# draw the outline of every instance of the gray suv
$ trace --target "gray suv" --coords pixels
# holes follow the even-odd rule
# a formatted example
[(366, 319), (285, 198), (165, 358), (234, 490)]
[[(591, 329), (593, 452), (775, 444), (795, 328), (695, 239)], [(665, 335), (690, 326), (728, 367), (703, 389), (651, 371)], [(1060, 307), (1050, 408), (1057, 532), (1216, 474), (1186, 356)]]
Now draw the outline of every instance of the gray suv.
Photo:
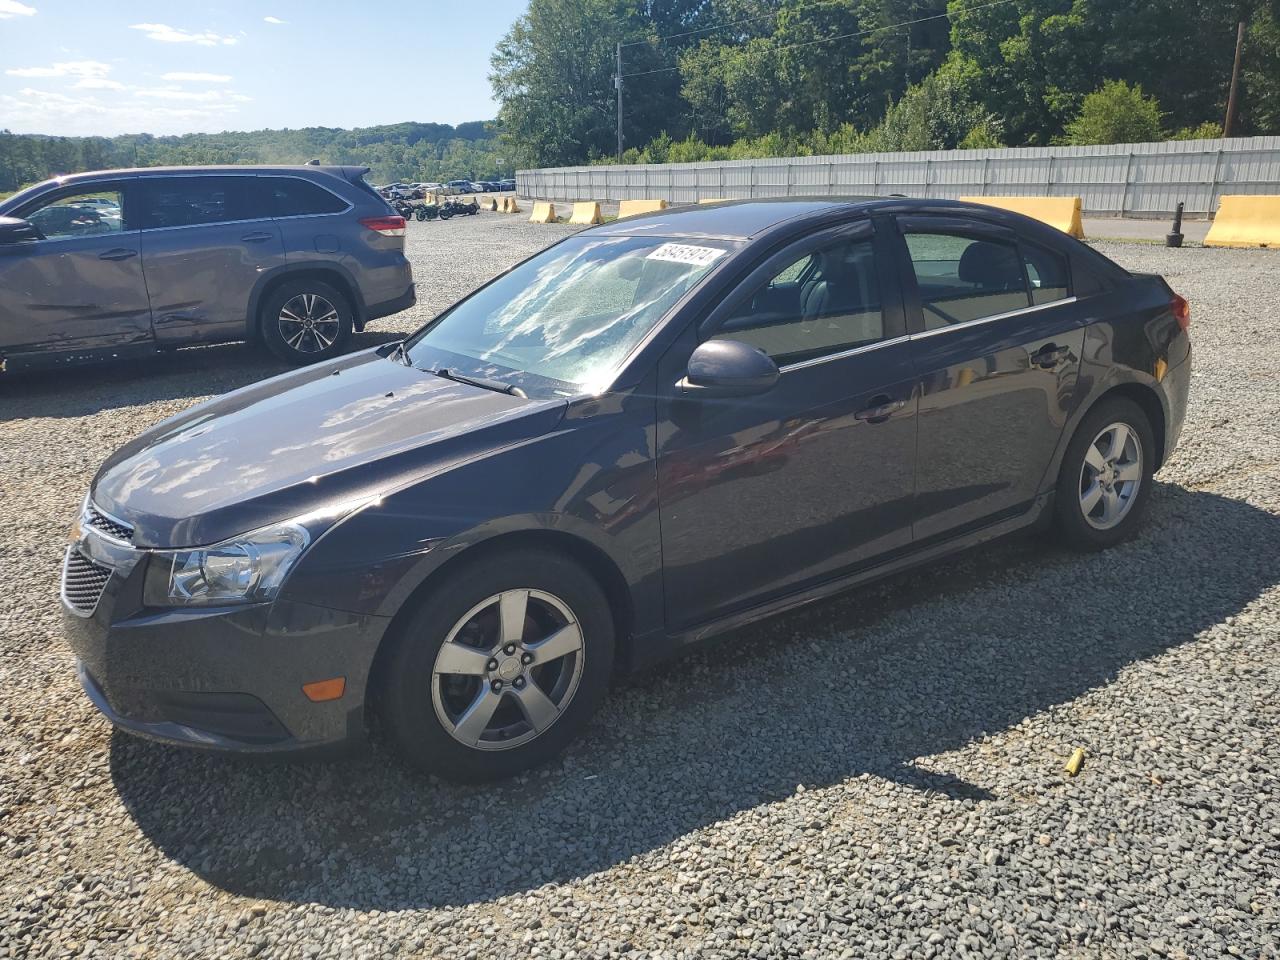
[(0, 371), (144, 354), (183, 345), (245, 340), (261, 342), (288, 363), (306, 363), (333, 357), (366, 322), (407, 308), (416, 301), (410, 265), (404, 254), (405, 223), (363, 179), (368, 168), (307, 165), (155, 168), (74, 174), (36, 185), (0, 202)]

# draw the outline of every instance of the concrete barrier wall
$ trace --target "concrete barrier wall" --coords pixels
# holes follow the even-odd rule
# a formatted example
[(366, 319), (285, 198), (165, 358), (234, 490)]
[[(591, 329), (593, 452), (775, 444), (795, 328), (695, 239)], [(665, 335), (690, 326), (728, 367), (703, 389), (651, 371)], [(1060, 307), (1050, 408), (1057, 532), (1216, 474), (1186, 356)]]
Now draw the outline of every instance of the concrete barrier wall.
[(776, 196), (841, 195), (958, 198), (962, 196), (1081, 196), (1086, 216), (1171, 217), (1177, 202), (1184, 201), (1186, 216), (1210, 216), (1223, 194), (1280, 194), (1280, 137), (1266, 137), (1089, 146), (842, 155), (676, 164), (612, 165), (518, 170), (517, 191), (521, 196), (557, 201), (663, 199), (676, 203), (694, 203), (706, 198), (735, 199)]

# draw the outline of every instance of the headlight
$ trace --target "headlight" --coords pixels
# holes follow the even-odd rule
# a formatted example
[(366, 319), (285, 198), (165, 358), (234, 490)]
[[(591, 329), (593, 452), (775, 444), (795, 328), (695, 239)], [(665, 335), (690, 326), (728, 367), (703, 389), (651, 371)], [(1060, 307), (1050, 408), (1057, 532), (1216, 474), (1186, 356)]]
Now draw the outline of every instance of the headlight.
[(189, 605), (264, 601), (273, 599), (290, 570), (309, 545), (311, 538), (306, 528), (295, 522), (285, 522), (263, 528), (210, 547), (177, 551), (156, 551), (151, 556), (144, 594), (145, 603), (152, 606)]

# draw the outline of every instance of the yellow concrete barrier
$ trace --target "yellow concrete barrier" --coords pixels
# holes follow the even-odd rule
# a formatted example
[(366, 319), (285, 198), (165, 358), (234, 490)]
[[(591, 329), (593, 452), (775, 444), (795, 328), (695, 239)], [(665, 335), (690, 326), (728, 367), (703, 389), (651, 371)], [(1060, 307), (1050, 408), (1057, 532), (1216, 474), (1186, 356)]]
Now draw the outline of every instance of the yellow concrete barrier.
[(543, 201), (538, 201), (534, 203), (529, 222), (538, 223), (550, 223), (557, 221), (554, 203)]
[(599, 224), (603, 222), (599, 203), (594, 201), (574, 202), (569, 222), (571, 224), (586, 225)]
[(644, 213), (659, 211), (667, 208), (667, 200), (621, 200), (619, 207), (619, 219)]
[(1082, 203), (1080, 197), (1010, 196), (971, 196), (959, 197), (961, 201), (987, 205), (1019, 213), (1044, 222), (1078, 239), (1084, 239), (1082, 220)]
[(497, 202), (496, 198), (488, 197), (490, 198), (485, 198), (480, 201), (480, 209), (487, 211), (492, 211), (496, 212), (497, 208)]
[(724, 202), (729, 198), (704, 198), (697, 201), (700, 204), (712, 204)]
[(1280, 247), (1280, 195), (1228, 195), (1221, 197), (1216, 216), (1204, 241), (1204, 246), (1231, 247)]
[(515, 197), (504, 197), (502, 203), (501, 212), (506, 213), (520, 213), (521, 209)]

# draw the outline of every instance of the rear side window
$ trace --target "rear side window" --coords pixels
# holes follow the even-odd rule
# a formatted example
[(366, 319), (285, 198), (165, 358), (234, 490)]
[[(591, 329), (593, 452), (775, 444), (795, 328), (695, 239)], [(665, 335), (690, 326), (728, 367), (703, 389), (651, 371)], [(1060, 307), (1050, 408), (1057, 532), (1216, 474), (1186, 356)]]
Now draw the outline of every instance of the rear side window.
[(346, 201), (315, 184), (298, 178), (275, 177), (262, 177), (262, 181), (266, 188), (271, 206), (272, 215), (276, 217), (302, 216), (337, 213), (346, 209), (349, 205)]
[(255, 183), (257, 178), (253, 176), (191, 176), (142, 178), (142, 228), (147, 229), (198, 225), (260, 218), (267, 215), (261, 203), (255, 201)]
[(905, 238), (915, 273), (920, 296), (925, 328), (931, 330), (980, 319), (1028, 307), (1030, 300), (1022, 259), (1016, 243), (940, 233), (907, 233)]
[(1031, 244), (1023, 243), (1023, 251), (1026, 270), (1031, 289), (1032, 302), (1037, 305), (1065, 299), (1070, 296), (1070, 286), (1067, 260), (1059, 254), (1046, 248)]

